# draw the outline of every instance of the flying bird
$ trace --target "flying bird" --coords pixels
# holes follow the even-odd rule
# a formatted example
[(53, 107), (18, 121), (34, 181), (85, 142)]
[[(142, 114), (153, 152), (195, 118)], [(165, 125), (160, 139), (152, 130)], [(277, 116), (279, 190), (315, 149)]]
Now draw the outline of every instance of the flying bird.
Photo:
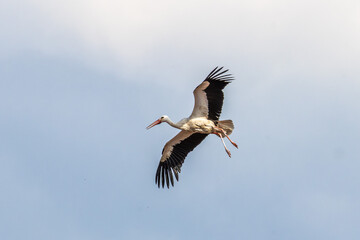
[(168, 116), (164, 115), (147, 127), (149, 129), (163, 122), (167, 123), (173, 127), (181, 130), (176, 136), (166, 143), (162, 151), (162, 156), (156, 172), (155, 181), (159, 188), (165, 186), (165, 182), (168, 189), (170, 183), (174, 187), (174, 176), (178, 182), (182, 164), (188, 153), (192, 151), (210, 134), (215, 134), (220, 138), (229, 157), (231, 157), (231, 153), (226, 146), (223, 138), (225, 137), (238, 149), (238, 145), (229, 138), (234, 128), (232, 120), (219, 120), (222, 108), (224, 96), (223, 90), (227, 84), (235, 79), (229, 74), (225, 74), (229, 71), (222, 68), (216, 67), (206, 78), (193, 92), (195, 100), (195, 104), (191, 115), (187, 118), (185, 118), (176, 123), (172, 122)]

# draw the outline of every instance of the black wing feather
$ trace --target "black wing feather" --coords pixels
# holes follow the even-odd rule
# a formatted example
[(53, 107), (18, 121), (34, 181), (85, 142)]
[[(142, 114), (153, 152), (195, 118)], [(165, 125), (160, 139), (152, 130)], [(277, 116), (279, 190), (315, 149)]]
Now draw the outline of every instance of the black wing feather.
[(173, 173), (177, 181), (179, 180), (178, 174), (180, 173), (182, 164), (184, 163), (184, 160), (189, 152), (190, 152), (206, 138), (207, 134), (195, 133), (190, 136), (179, 143), (173, 146), (172, 154), (163, 162), (160, 161), (159, 165), (157, 169), (155, 178), (155, 182), (160, 189), (160, 180), (161, 182), (161, 186), (164, 188), (166, 181), (166, 185), (169, 189), (170, 182), (172, 186), (174, 186)]
[(223, 70), (222, 72), (223, 67), (220, 68), (216, 67), (206, 78), (204, 81), (208, 81), (210, 83), (208, 87), (204, 90), (207, 96), (208, 102), (208, 119), (213, 120), (219, 120), (222, 108), (224, 96), (223, 91), (222, 91), (225, 87), (228, 84), (234, 79), (231, 74), (224, 74), (229, 71), (227, 70)]

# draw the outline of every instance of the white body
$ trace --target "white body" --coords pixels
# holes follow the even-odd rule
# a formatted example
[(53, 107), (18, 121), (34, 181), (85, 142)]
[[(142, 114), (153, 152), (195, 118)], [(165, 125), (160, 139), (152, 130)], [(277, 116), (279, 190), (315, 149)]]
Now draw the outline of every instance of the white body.
[(176, 124), (177, 125), (179, 129), (187, 131), (205, 134), (209, 134), (214, 133), (215, 129), (215, 125), (214, 122), (209, 120), (204, 117), (198, 117), (194, 118), (185, 118)]

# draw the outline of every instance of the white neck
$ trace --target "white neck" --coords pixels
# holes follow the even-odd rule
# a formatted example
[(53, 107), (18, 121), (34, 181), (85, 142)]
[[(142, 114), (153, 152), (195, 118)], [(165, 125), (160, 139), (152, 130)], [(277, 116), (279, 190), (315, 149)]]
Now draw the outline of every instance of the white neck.
[(181, 129), (181, 128), (183, 124), (183, 122), (181, 121), (177, 123), (172, 122), (170, 118), (168, 118), (164, 121), (166, 122), (171, 126), (175, 128)]

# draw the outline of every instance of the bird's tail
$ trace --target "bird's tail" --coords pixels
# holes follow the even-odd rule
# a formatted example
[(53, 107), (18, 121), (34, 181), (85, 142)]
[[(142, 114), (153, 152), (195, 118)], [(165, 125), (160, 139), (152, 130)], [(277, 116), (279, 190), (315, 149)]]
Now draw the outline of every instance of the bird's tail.
[(233, 124), (232, 120), (221, 120), (223, 121), (218, 121), (218, 125), (217, 125), (218, 127), (223, 129), (224, 131), (225, 129), (226, 134), (229, 135), (231, 134), (234, 128), (234, 124)]

